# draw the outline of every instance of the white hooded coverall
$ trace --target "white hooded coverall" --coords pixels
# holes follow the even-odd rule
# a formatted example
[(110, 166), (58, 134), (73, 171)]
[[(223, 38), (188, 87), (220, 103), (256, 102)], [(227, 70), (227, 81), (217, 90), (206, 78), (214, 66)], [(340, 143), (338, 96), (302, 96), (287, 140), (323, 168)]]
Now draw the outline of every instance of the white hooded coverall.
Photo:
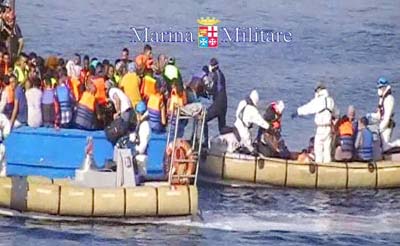
[(310, 101), (306, 104), (302, 106), (297, 109), (297, 114), (301, 116), (312, 114), (315, 114), (315, 118), (314, 121), (317, 127), (315, 136), (314, 145), (315, 159), (316, 163), (327, 163), (331, 162), (332, 127), (331, 127), (332, 115), (337, 113), (335, 113), (335, 106), (334, 101), (329, 95), (328, 91), (326, 89), (322, 89), (315, 93), (315, 97)]
[[(395, 140), (397, 141), (390, 142), (391, 134), (392, 136), (393, 127), (389, 127), (390, 121), (393, 115), (394, 106), (395, 102), (393, 95), (390, 93), (391, 87), (387, 86), (382, 94), (379, 98), (379, 105), (384, 109), (381, 111), (379, 110), (375, 113), (368, 114), (372, 119), (379, 122), (379, 130), (381, 138), (383, 151), (385, 151), (391, 148), (400, 146), (400, 140)], [(383, 115), (380, 115), (382, 111)]]
[(270, 127), (268, 122), (265, 121), (260, 113), (256, 107), (247, 103), (246, 100), (242, 100), (239, 104), (236, 113), (236, 119), (234, 125), (238, 131), (240, 137), (240, 141), (239, 145), (247, 148), (251, 152), (255, 151), (252, 145), (252, 141), (250, 127), (253, 124), (258, 125), (258, 126), (267, 130)]
[[(240, 101), (237, 108), (236, 113), (236, 119), (234, 125), (240, 138), (240, 142), (234, 133), (229, 133), (219, 136), (215, 138), (211, 141), (211, 148), (223, 152), (227, 152), (232, 153), (240, 147), (245, 147), (251, 152), (255, 151), (252, 145), (251, 131), (250, 130), (252, 123), (266, 129), (270, 127), (268, 122), (265, 121), (262, 116), (259, 112), (256, 106), (257, 106), (259, 100), (259, 96), (257, 90), (253, 90), (250, 94), (248, 99)], [(247, 100), (251, 100), (250, 104)]]

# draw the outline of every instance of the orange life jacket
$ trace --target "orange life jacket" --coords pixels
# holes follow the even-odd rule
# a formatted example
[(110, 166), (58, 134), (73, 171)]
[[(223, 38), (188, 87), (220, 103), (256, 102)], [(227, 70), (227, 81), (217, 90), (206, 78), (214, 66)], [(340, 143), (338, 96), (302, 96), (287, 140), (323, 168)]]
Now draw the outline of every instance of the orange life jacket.
[(76, 101), (79, 101), (81, 95), (79, 94), (81, 94), (79, 88), (81, 84), (81, 81), (77, 78), (71, 78), (70, 81), (71, 86), (71, 90)]
[(170, 98), (169, 102), (168, 111), (170, 113), (172, 113), (176, 107), (180, 107), (184, 106), (185, 102), (184, 99), (184, 95), (180, 96), (176, 89), (174, 89), (176, 88), (172, 89)]
[(89, 92), (85, 91), (82, 95), (81, 100), (80, 98), (79, 104), (86, 107), (91, 111), (94, 112), (95, 110), (95, 101), (96, 99), (94, 95), (93, 95)]
[[(193, 175), (195, 172), (195, 159), (190, 144), (186, 141), (182, 139), (176, 139), (175, 151), (174, 151), (172, 142), (167, 146), (166, 153), (169, 160), (172, 158), (172, 154), (174, 153), (173, 157), (174, 161), (172, 164), (172, 175)], [(173, 178), (171, 181), (172, 184), (179, 185), (184, 185), (189, 184), (190, 180), (186, 177), (184, 178)], [(183, 161), (187, 159), (187, 162)]]
[(137, 66), (141, 67), (143, 66), (146, 70), (150, 70), (152, 65), (153, 65), (153, 61), (152, 58), (148, 57), (143, 54), (138, 55), (135, 59), (135, 63), (137, 64)]
[(353, 128), (352, 124), (349, 120), (345, 120), (340, 123), (338, 129), (339, 127), (339, 135), (342, 136), (353, 136)]
[(90, 75), (89, 70), (82, 69), (80, 73), (80, 78), (79, 78), (81, 83), (86, 83), (89, 76)]
[(145, 75), (143, 79), (141, 85), (141, 94), (143, 98), (148, 99), (149, 99), (150, 95), (156, 93), (156, 89), (157, 83), (156, 79), (155, 79), (149, 75)]
[(15, 92), (14, 94), (14, 89), (10, 86), (12, 85), (7, 85), (5, 88), (5, 89), (7, 93), (7, 104), (13, 104), (15, 99), (14, 96)]
[(93, 84), (96, 88), (96, 92), (95, 97), (100, 105), (105, 105), (107, 102), (106, 90), (105, 81), (103, 77), (96, 77), (92, 79)]

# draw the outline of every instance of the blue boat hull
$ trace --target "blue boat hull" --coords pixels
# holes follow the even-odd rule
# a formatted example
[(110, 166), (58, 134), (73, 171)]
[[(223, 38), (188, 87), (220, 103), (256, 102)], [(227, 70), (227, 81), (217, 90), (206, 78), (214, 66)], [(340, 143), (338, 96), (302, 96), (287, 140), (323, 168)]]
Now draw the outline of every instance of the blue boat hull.
[[(107, 160), (112, 159), (113, 155), (113, 146), (107, 140), (103, 131), (86, 131), (74, 129), (63, 129), (57, 130), (53, 128), (38, 128), (22, 127), (14, 130), (6, 140), (7, 176), (20, 175), (22, 176), (35, 175), (45, 176), (51, 178), (59, 178), (74, 177), (76, 169), (80, 168), (85, 155), (86, 138), (89, 136), (93, 137), (94, 149), (93, 157), (98, 168), (103, 168)], [(153, 134), (148, 149), (148, 172), (150, 176), (154, 175), (157, 176), (162, 174), (162, 161), (166, 143), (166, 135), (157, 135)]]

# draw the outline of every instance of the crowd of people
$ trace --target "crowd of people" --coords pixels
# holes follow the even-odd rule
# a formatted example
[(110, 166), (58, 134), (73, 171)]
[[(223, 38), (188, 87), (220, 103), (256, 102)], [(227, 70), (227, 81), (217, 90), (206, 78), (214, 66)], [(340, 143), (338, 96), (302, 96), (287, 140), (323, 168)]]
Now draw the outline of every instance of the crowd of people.
[[(377, 112), (370, 113), (357, 120), (354, 106), (349, 105), (347, 115), (339, 116), (334, 100), (329, 94), (327, 87), (321, 82), (315, 88), (315, 94), (314, 98), (291, 114), (291, 118), (295, 120), (298, 116), (315, 115), (316, 134), (310, 139), (309, 147), (301, 152), (290, 152), (281, 136), (281, 119), (285, 104), (281, 101), (273, 102), (266, 107), (263, 117), (257, 108), (259, 97), (257, 90), (253, 90), (246, 99), (241, 101), (237, 107), (235, 123), (231, 133), (223, 134), (214, 139), (215, 147), (220, 148), (223, 142), (222, 148), (228, 152), (237, 152), (263, 156), (296, 160), (303, 162), (329, 163), (333, 160), (338, 161), (368, 161), (381, 160), (383, 154), (399, 151), (400, 140), (391, 141), (392, 132), (395, 125), (394, 118), (394, 99), (389, 81), (384, 77), (378, 79), (377, 86), (379, 100)], [(260, 127), (256, 139), (251, 139), (251, 129), (254, 124)]]
[[(327, 163), (332, 160), (341, 161), (359, 160), (366, 161), (376, 159), (376, 154), (400, 146), (400, 140), (390, 141), (392, 131), (395, 125), (393, 118), (394, 100), (388, 79), (382, 78), (378, 79), (378, 94), (379, 98), (378, 111), (356, 120), (354, 107), (349, 105), (348, 114), (340, 117), (337, 112), (334, 100), (323, 83), (319, 83), (315, 89), (315, 97), (308, 103), (300, 107), (291, 115), (292, 119), (303, 115), (315, 114), (316, 133), (310, 140), (310, 146), (301, 153), (289, 152), (281, 135), (281, 120), (285, 106), (283, 101), (273, 102), (266, 106), (264, 116), (258, 111), (259, 95), (255, 89), (243, 100), (239, 102), (235, 115), (236, 119), (232, 127), (226, 126), (226, 116), (228, 103), (225, 77), (219, 66), (218, 60), (214, 58), (185, 84), (174, 58), (161, 54), (154, 58), (152, 47), (145, 44), (142, 53), (132, 57), (127, 47), (122, 50), (120, 58), (113, 61), (76, 54), (69, 59), (53, 56), (44, 58), (33, 52), (27, 54), (22, 52), (23, 44), (22, 34), (16, 22), (15, 13), (6, 5), (0, 12), (0, 90), (1, 94), (0, 110), (9, 120), (11, 129), (26, 125), (32, 127), (76, 128), (86, 130), (105, 129), (108, 138), (114, 145), (122, 137), (133, 131), (137, 139), (130, 139), (135, 142), (138, 153), (145, 153), (152, 132), (163, 133), (168, 123), (174, 124), (175, 109), (192, 103), (200, 103), (200, 96), (212, 100), (211, 106), (207, 108), (206, 121), (204, 129), (204, 145), (209, 148), (208, 123), (217, 118), (219, 135), (210, 142), (219, 144), (223, 142), (227, 152), (239, 151), (250, 154), (321, 163)], [(378, 124), (377, 134), (380, 141), (378, 147), (369, 128), (370, 123)], [(251, 135), (251, 129), (253, 125), (259, 126), (257, 137), (253, 139)]]

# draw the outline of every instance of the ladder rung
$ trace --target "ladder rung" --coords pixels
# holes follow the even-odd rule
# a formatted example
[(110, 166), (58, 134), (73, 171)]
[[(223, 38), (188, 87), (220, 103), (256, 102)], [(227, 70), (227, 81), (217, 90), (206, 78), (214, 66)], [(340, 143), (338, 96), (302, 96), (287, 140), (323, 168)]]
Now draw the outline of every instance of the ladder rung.
[(173, 178), (194, 178), (197, 176), (195, 175), (172, 175)]
[(185, 163), (190, 162), (195, 163), (198, 161), (196, 160), (192, 160), (180, 159), (176, 159), (178, 160), (174, 160), (174, 162), (181, 163)]

